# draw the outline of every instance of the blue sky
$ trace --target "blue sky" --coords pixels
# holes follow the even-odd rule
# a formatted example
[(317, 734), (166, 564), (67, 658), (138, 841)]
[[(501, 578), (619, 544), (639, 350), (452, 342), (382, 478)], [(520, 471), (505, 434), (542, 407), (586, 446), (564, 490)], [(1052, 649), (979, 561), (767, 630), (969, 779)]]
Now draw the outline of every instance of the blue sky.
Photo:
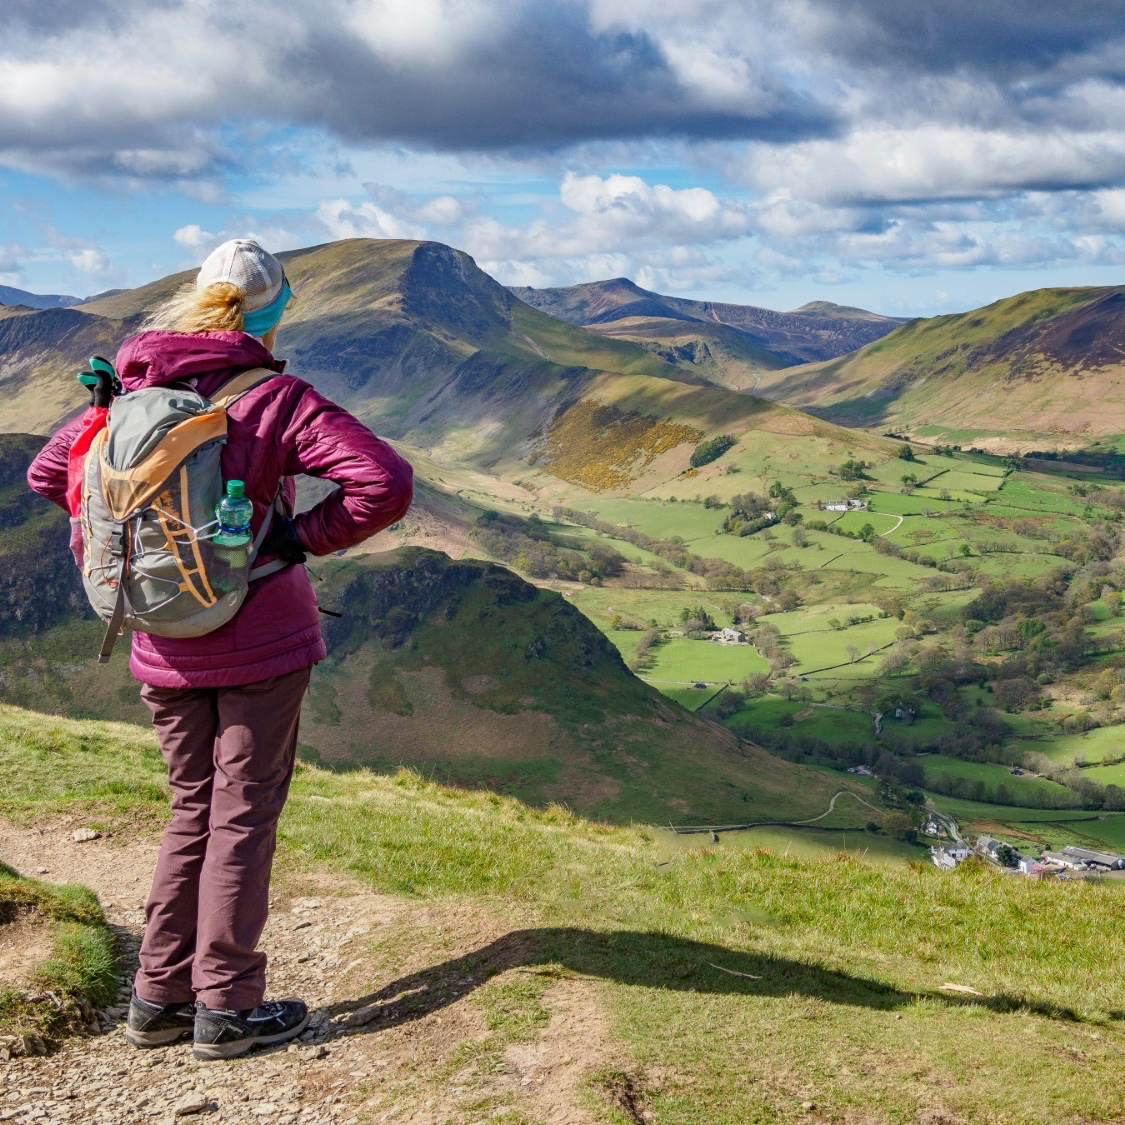
[(6, 0), (0, 13), (0, 284), (80, 296), (190, 268), (226, 236), (252, 234), (275, 251), (351, 236), (440, 239), (464, 249), (506, 284), (556, 285), (621, 275), (663, 292), (788, 308), (819, 298), (906, 316), (958, 311), (1033, 287), (1118, 284), (1125, 261), (1125, 7), (1123, 0), (942, 0), (538, 0), (161, 0)]

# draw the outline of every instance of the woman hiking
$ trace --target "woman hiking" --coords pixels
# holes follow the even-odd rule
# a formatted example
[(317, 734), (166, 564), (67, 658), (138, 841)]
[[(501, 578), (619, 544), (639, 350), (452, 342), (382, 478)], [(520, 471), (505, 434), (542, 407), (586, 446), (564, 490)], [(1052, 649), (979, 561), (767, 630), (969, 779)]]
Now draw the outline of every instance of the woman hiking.
[[(412, 499), (411, 466), (353, 416), (292, 375), (271, 355), (278, 326), (292, 293), (281, 263), (252, 240), (236, 239), (219, 246), (205, 261), (194, 281), (155, 311), (140, 334), (124, 341), (115, 364), (126, 393), (152, 387), (192, 387), (207, 399), (239, 372), (263, 368), (274, 373), (229, 405), (226, 444), (220, 454), (224, 481), (242, 481), (253, 508), (251, 531), (256, 534), (280, 492), (280, 502), (257, 558), (291, 564), (253, 582), (233, 619), (203, 636), (175, 638), (134, 631), (130, 667), (152, 716), (169, 772), (173, 816), (165, 831), (146, 910), (146, 925), (125, 1035), (135, 1047), (158, 1047), (192, 1035), (197, 1058), (228, 1058), (297, 1036), (308, 1024), (308, 1007), (299, 1000), (265, 1000), (265, 955), (256, 948), (268, 914), (268, 890), (278, 822), (294, 767), (300, 708), (313, 665), (326, 656), (315, 597), (302, 563), (307, 555), (325, 555), (353, 546), (401, 518)], [(65, 507), (68, 452), (82, 425), (79, 418), (54, 434), (27, 472), (31, 489)], [(326, 478), (340, 486), (310, 510), (294, 516), (295, 474)]]

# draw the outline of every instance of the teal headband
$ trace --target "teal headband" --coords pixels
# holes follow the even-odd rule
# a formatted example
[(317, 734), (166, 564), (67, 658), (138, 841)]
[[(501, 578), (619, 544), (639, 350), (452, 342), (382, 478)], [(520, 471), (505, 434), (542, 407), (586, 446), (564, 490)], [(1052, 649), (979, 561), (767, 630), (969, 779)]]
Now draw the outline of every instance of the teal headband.
[(287, 305), (292, 296), (292, 292), (287, 279), (283, 274), (282, 287), (276, 298), (265, 307), (243, 314), (243, 329), (246, 333), (259, 338), (263, 336), (278, 324)]

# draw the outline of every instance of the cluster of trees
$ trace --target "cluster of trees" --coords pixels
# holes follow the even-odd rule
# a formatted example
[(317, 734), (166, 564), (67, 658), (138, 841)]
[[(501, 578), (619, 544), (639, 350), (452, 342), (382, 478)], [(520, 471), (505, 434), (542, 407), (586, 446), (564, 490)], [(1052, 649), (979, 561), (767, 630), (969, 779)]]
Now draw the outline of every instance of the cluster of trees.
[(780, 522), (795, 525), (803, 518), (797, 510), (797, 500), (792, 490), (775, 480), (770, 486), (766, 497), (753, 493), (739, 494), (732, 497), (729, 503), (731, 511), (720, 528), (725, 532), (741, 536), (748, 536)]
[(653, 657), (653, 649), (666, 639), (663, 631), (657, 626), (652, 626), (645, 631), (639, 641), (636, 649), (634, 658), (629, 664), (630, 669), (635, 672), (643, 670), (651, 666)]
[(606, 544), (593, 543), (583, 552), (561, 545), (537, 516), (533, 515), (526, 520), (512, 514), (489, 511), (483, 513), (472, 533), (474, 539), (491, 555), (534, 577), (564, 579), (596, 585), (606, 578), (618, 576), (624, 570), (625, 560), (621, 554)]
[(702, 442), (697, 445), (690, 458), (690, 467), (695, 468), (701, 467), (716, 460), (736, 444), (736, 438), (728, 433)]
[(860, 481), (872, 479), (866, 471), (871, 467), (870, 463), (864, 460), (856, 459), (848, 459), (835, 472), (841, 479), (851, 481)]

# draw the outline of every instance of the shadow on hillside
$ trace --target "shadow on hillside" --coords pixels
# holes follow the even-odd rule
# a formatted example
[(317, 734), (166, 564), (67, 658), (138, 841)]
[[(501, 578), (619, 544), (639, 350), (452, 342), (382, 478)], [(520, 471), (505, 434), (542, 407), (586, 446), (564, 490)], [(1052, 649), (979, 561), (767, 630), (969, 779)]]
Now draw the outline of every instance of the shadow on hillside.
[[(544, 966), (632, 985), (701, 993), (772, 997), (798, 997), (881, 1010), (894, 1010), (924, 999), (952, 1007), (977, 1006), (1000, 1012), (1022, 1011), (1060, 1020), (1081, 1021), (1075, 1010), (1008, 994), (985, 996), (950, 995), (935, 991), (904, 991), (872, 979), (765, 953), (740, 951), (657, 932), (631, 931), (601, 932), (576, 928), (541, 928), (511, 931), (484, 947), (398, 979), (375, 992), (331, 1008), (337, 1018), (379, 1004), (378, 1010), (361, 1014), (372, 1031), (387, 1023), (422, 1018), (449, 1005), (498, 974), (513, 968)], [(1125, 1013), (1113, 1012), (1110, 1018), (1125, 1019)]]

